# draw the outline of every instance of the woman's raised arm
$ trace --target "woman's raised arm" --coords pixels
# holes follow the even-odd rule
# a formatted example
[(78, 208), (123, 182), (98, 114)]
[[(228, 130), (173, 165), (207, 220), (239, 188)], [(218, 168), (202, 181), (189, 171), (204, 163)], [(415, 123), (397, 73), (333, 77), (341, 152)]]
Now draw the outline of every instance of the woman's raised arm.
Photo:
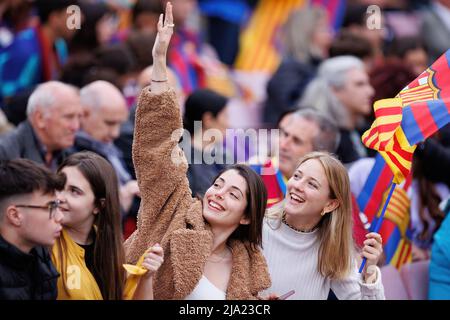
[[(168, 3), (166, 7), (166, 13), (164, 21), (161, 14), (158, 24), (158, 32), (153, 49), (153, 56), (154, 62), (152, 74), (151, 85), (143, 89), (139, 98), (136, 114), (133, 148), (133, 160), (135, 167), (137, 179), (141, 194), (141, 206), (138, 217), (137, 231), (125, 242), (127, 261), (133, 262), (138, 259), (152, 243), (148, 242), (153, 238), (155, 228), (162, 231), (170, 222), (173, 212), (168, 209), (166, 205), (169, 198), (174, 201), (172, 195), (176, 190), (181, 191), (178, 196), (190, 195), (188, 183), (186, 176), (187, 164), (183, 151), (179, 148), (178, 143), (182, 133), (182, 123), (180, 110), (175, 93), (169, 87), (167, 79), (166, 55), (173, 29), (172, 5)], [(158, 242), (162, 239), (154, 239)]]

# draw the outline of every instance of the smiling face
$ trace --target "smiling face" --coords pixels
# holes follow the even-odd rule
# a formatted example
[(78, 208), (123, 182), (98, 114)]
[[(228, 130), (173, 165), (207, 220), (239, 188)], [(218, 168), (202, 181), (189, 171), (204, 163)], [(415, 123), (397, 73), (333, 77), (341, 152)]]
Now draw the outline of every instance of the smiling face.
[(299, 217), (311, 219), (320, 219), (321, 213), (324, 211), (329, 212), (333, 210), (335, 205), (336, 200), (330, 199), (330, 187), (322, 164), (317, 159), (311, 159), (304, 162), (295, 170), (294, 174), (289, 180), (287, 186), (287, 193), (286, 198), (285, 213), (294, 217)]
[(232, 169), (227, 171), (226, 171), (218, 177), (210, 188), (206, 191), (203, 203), (203, 216), (210, 225), (214, 228), (218, 228), (232, 230), (236, 229), (241, 224), (248, 224), (249, 220), (245, 215), (245, 210), (247, 207), (247, 182), (236, 170)]
[(64, 167), (61, 171), (67, 176), (66, 184), (63, 191), (58, 193), (58, 199), (62, 201), (60, 209), (64, 216), (63, 219), (62, 224), (70, 228), (79, 228), (83, 226), (88, 226), (87, 229), (91, 228), (95, 218), (95, 214), (99, 211), (95, 206), (95, 197), (91, 187), (88, 181), (77, 167)]

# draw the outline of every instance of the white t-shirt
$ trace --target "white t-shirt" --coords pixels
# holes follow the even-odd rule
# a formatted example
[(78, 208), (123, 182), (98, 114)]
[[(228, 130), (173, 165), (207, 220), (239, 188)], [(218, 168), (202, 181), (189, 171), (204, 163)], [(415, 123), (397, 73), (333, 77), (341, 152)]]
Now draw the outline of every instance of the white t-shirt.
[(197, 285), (192, 292), (192, 293), (185, 297), (185, 300), (226, 300), (226, 293), (219, 289), (212, 283), (202, 274), (202, 277)]

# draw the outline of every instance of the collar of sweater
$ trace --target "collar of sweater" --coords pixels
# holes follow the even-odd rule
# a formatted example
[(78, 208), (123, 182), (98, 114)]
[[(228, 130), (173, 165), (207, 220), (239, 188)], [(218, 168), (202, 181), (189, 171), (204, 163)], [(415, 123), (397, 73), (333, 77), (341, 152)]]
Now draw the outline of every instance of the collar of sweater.
[(278, 233), (282, 233), (284, 238), (288, 239), (291, 243), (299, 243), (303, 244), (307, 242), (315, 242), (318, 237), (319, 233), (319, 228), (307, 233), (301, 232), (296, 231), (285, 224), (284, 224), (280, 218), (276, 219), (269, 218), (265, 218), (265, 224), (271, 229)]

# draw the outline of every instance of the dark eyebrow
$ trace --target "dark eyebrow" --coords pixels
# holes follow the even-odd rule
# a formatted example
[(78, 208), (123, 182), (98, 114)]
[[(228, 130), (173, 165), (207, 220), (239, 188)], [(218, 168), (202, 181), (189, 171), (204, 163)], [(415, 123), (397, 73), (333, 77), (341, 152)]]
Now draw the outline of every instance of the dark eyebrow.
[[(232, 185), (231, 188), (235, 189), (240, 192), (243, 197), (244, 197), (244, 195), (242, 191), (236, 186)], [(216, 180), (223, 180), (221, 181), (225, 182), (225, 179), (221, 177), (220, 177)]]
[(230, 187), (239, 191), (244, 198), (243, 192), (236, 186), (232, 186)]
[(76, 186), (72, 185), (69, 185), (70, 189), (71, 188), (77, 189), (76, 190), (81, 192), (84, 193), (84, 191), (80, 188)]

